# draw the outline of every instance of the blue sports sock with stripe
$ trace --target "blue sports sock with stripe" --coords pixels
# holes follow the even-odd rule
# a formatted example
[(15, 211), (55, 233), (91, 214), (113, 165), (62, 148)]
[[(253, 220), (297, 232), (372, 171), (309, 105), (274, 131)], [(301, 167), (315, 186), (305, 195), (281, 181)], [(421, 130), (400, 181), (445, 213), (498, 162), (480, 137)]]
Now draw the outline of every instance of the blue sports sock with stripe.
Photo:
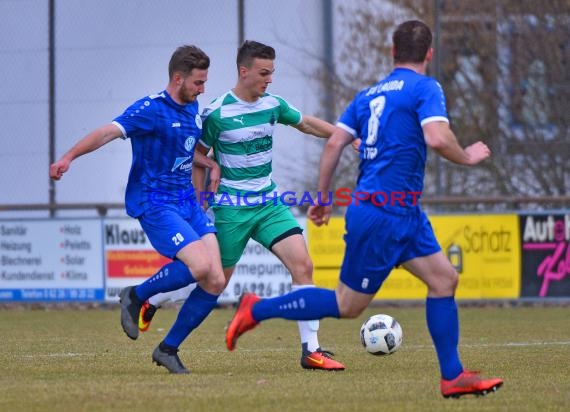
[(312, 287), (297, 290), (278, 297), (267, 299), (263, 299), (254, 305), (252, 315), (255, 320), (260, 321), (272, 318), (280, 318), (292, 320), (314, 320), (329, 317), (339, 318), (340, 314), (335, 292), (334, 290)]
[(451, 380), (455, 378), (463, 371), (463, 367), (459, 358), (458, 350), (459, 336), (459, 323), (457, 306), (454, 297), (433, 298), (429, 296), (426, 301), (426, 317), (428, 329), (431, 335), (437, 354), (442, 378), (446, 380)]
[(188, 285), (196, 282), (187, 266), (181, 260), (175, 260), (163, 266), (157, 273), (135, 288), (135, 292), (140, 301), (143, 302), (152, 296), (162, 292), (166, 292), (176, 290)]
[(180, 310), (177, 318), (164, 340), (164, 343), (172, 347), (177, 348), (195, 328), (199, 326), (202, 322), (214, 308), (216, 306), (218, 295), (214, 295), (207, 292), (198, 285), (190, 295), (182, 306)]

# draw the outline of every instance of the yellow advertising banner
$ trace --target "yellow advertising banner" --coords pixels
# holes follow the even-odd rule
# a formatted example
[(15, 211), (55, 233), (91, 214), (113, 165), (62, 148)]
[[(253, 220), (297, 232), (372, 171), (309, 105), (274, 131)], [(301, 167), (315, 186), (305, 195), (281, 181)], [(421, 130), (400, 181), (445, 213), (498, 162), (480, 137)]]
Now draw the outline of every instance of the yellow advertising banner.
[[(503, 299), (518, 298), (520, 294), (520, 241), (519, 220), (517, 215), (453, 215), (451, 216), (431, 216), (430, 220), (443, 252), (447, 255), (459, 274), (459, 285), (456, 295), (457, 299)], [(334, 288), (337, 284), (344, 251), (344, 217), (332, 218), (328, 226), (317, 227), (308, 221), (307, 226), (309, 251), (315, 267), (314, 274), (315, 284), (323, 287)], [(376, 296), (381, 299), (422, 299), (426, 297), (427, 290), (423, 283), (402, 268), (393, 270)]]

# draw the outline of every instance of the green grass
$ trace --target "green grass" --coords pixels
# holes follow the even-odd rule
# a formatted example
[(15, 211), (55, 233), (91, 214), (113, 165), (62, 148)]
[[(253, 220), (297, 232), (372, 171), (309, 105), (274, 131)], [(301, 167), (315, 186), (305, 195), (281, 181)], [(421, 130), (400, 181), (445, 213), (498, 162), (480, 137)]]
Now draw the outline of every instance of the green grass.
[[(443, 399), (439, 393), (439, 373), (434, 351), (426, 329), (423, 307), (374, 307), (356, 320), (327, 319), (321, 322), (320, 343), (348, 367), (344, 372), (305, 371), (299, 367), (300, 346), (295, 322), (276, 320), (268, 321), (240, 339), (237, 350), (229, 353), (224, 346), (224, 328), (234, 310), (217, 309), (181, 347), (180, 356), (192, 373), (184, 376), (173, 376), (151, 363), (151, 352), (164, 335), (177, 313), (173, 308), (159, 310), (149, 331), (141, 335), (137, 341), (130, 341), (121, 330), (118, 309), (0, 310), (0, 411), (415, 411), (570, 411), (570, 309), (566, 307), (464, 307), (460, 309), (462, 332), (460, 350), (465, 366), (483, 370), (486, 374), (504, 377), (505, 385), (496, 393), (481, 398)], [(359, 328), (364, 319), (374, 313), (388, 313), (399, 319), (404, 331), (404, 344), (398, 352), (388, 357), (377, 357), (367, 354), (359, 344)]]

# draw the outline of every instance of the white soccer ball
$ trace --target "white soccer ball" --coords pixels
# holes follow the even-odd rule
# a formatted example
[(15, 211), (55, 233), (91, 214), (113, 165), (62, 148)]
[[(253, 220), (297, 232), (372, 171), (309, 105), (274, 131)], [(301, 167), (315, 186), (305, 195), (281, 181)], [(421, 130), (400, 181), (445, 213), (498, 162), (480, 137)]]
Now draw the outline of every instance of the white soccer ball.
[(388, 355), (393, 353), (399, 349), (402, 343), (403, 335), (402, 329), (399, 323), (391, 316), (384, 314), (378, 314), (372, 316), (365, 321), (362, 326), (360, 332), (361, 343), (368, 352), (374, 355)]

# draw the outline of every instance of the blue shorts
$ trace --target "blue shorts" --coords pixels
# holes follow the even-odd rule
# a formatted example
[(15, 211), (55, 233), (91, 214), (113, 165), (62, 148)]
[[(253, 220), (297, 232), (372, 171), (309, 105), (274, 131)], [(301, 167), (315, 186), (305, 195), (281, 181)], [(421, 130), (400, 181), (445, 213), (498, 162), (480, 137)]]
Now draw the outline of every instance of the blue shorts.
[(172, 259), (185, 246), (190, 243), (200, 239), (204, 234), (217, 232), (215, 226), (202, 209), (197, 205), (192, 205), (190, 210), (182, 213), (174, 209), (166, 208), (155, 208), (145, 211), (138, 219), (144, 231), (154, 248), (162, 255)]
[(431, 225), (425, 213), (418, 208), (412, 208), (408, 214), (397, 214), (367, 202), (349, 206), (345, 220), (346, 233), (344, 237), (345, 243), (345, 253), (340, 275), (341, 281), (355, 291), (367, 294), (375, 294), (379, 289), (393, 268), (414, 258), (426, 256), (439, 252), (441, 248), (436, 239)]

